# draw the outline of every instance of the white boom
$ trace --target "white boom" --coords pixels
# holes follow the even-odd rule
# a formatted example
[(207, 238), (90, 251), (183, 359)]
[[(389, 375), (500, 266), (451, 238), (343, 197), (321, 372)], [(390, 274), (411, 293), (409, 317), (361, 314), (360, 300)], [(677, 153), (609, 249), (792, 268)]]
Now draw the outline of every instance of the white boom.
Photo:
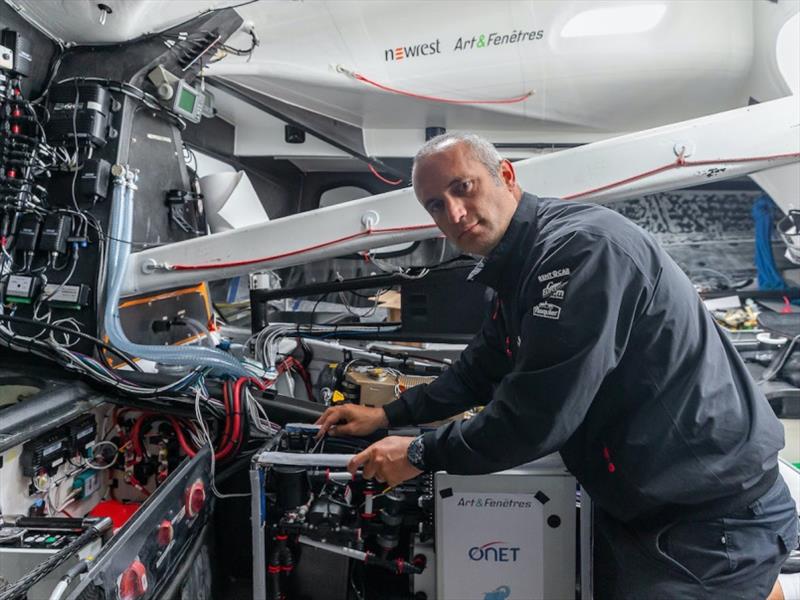
[[(789, 97), (614, 138), (518, 162), (514, 166), (523, 189), (540, 196), (605, 202), (750, 174), (800, 161), (800, 97)], [(441, 235), (423, 208), (417, 203), (410, 187), (335, 206), (311, 211), (252, 226), (142, 251), (130, 257), (123, 294), (132, 295), (217, 279), (234, 277), (258, 270), (279, 268), (379, 247)]]

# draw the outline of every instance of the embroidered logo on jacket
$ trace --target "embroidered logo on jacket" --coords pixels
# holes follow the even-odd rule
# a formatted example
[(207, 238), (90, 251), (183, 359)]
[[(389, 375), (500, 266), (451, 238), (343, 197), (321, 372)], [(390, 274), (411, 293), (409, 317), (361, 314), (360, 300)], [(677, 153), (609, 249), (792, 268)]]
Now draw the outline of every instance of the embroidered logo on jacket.
[(560, 268), (538, 276), (538, 281), (541, 282), (549, 281), (555, 279), (568, 276), (570, 275), (570, 268)]
[(533, 307), (532, 312), (533, 316), (548, 319), (557, 320), (560, 318), (561, 308), (560, 306), (547, 302), (542, 302)]
[(542, 291), (542, 298), (545, 299), (562, 300), (565, 296), (565, 292), (563, 288), (567, 286), (567, 281), (551, 281), (546, 285)]

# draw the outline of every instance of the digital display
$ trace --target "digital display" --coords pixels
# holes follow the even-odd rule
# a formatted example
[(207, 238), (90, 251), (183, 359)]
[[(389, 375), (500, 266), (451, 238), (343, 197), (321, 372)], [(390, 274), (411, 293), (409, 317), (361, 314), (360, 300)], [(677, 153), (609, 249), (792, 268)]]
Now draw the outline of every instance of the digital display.
[(197, 99), (197, 95), (191, 90), (185, 87), (181, 86), (180, 91), (180, 95), (177, 106), (181, 110), (189, 114), (193, 113)]

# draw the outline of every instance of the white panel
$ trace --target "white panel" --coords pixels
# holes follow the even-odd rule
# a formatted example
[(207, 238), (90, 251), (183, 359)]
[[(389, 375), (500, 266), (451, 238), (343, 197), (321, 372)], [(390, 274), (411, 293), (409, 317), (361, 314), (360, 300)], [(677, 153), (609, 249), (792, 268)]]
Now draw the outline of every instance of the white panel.
[[(782, 76), (793, 95), (800, 97), (800, 11), (783, 25), (779, 34), (776, 46), (778, 68)], [(798, 10), (800, 10), (800, 0), (796, 4)]]
[(350, 155), (308, 134), (303, 144), (287, 144), (284, 137), (286, 123), (220, 91), (214, 90), (215, 101), (220, 115), (235, 126), (234, 154), (241, 156), (303, 157), (307, 156), (322, 157), (345, 157)]
[[(800, 419), (782, 419), (781, 422), (784, 428), (785, 440), (785, 446), (780, 453), (780, 457), (786, 461), (793, 463), (800, 463)], [(800, 478), (796, 483), (798, 493), (794, 495), (800, 503)]]
[(796, 16), (800, 10), (800, 0), (783, 0), (779, 2), (756, 2), (753, 7), (754, 48), (750, 74), (746, 83), (746, 91), (748, 95), (762, 102), (785, 96), (791, 92), (790, 80), (796, 82), (798, 77), (798, 62), (800, 54), (800, 21)]
[(800, 210), (800, 164), (792, 164), (764, 171), (751, 175), (752, 179), (774, 200), (784, 213), (788, 214), (789, 210)]
[(437, 597), (448, 599), (481, 600), (523, 600), (574, 597), (576, 574), (576, 480), (566, 472), (560, 458), (546, 457), (540, 461), (495, 474), (476, 476), (456, 476), (441, 472), (435, 473)]
[[(539, 131), (544, 121), (556, 126), (579, 125), (586, 131), (632, 131), (744, 105), (748, 99), (743, 89), (753, 55), (753, 4), (748, 0), (719, 0), (712, 2), (663, 1), (664, 16), (646, 32), (613, 35), (562, 38), (563, 27), (577, 15), (589, 9), (631, 7), (627, 2), (494, 1), (490, 2), (357, 2), (338, 0), (326, 3), (310, 2), (242, 7), (241, 13), (255, 22), (263, 43), (251, 60), (234, 56), (211, 67), (211, 74), (228, 77), (310, 109), (373, 129), (422, 129), (430, 124), (455, 129)], [(461, 99), (499, 99), (534, 90), (534, 95), (521, 104), (456, 106), (400, 96), (375, 89), (336, 72), (336, 64), (364, 74), (383, 84), (418, 93)], [(428, 54), (394, 59), (395, 47)], [(537, 32), (536, 39), (520, 38), (520, 33)]]
[(203, 153), (197, 150), (192, 150), (196, 159), (196, 165), (189, 165), (192, 166), (196, 166), (196, 172), (199, 177), (203, 177), (211, 174), (223, 172), (234, 172), (236, 169), (232, 166), (224, 162)]

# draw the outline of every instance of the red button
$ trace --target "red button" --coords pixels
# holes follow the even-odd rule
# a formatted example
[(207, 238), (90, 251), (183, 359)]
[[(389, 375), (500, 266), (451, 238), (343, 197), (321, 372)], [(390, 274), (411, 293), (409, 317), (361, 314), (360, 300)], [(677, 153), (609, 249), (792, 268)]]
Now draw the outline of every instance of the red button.
[(135, 560), (120, 576), (118, 582), (118, 600), (135, 600), (143, 596), (147, 590), (148, 586), (145, 566), (139, 560)]
[(206, 494), (203, 482), (199, 478), (187, 489), (185, 503), (186, 513), (189, 518), (192, 518), (199, 514), (203, 507), (206, 499)]
[(174, 529), (171, 521), (165, 518), (158, 527), (156, 536), (158, 545), (163, 548), (167, 546), (172, 540), (174, 536)]

